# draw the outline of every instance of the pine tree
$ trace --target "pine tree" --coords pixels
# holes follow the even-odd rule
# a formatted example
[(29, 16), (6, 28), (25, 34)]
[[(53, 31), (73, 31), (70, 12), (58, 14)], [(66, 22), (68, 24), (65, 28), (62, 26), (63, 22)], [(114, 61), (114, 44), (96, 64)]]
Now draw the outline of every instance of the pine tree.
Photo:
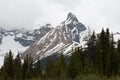
[(106, 73), (106, 34), (103, 28), (100, 34), (100, 45), (101, 49), (100, 47), (101, 51), (101, 65), (102, 73), (105, 77)]
[(35, 69), (34, 67), (35, 77), (42, 77), (42, 70), (41, 66), (41, 62), (38, 58), (38, 60), (34, 65)]
[(27, 54), (26, 59), (25, 57), (24, 62), (22, 66), (22, 78), (25, 79), (30, 79), (34, 77), (33, 74), (33, 70), (34, 72), (33, 67), (33, 61), (30, 55), (31, 54)]
[(58, 77), (65, 76), (66, 63), (65, 62), (64, 56), (65, 55), (61, 54), (60, 55), (56, 61), (54, 65), (53, 72), (54, 77)]
[(65, 58), (63, 54), (62, 53), (59, 57), (58, 61), (58, 65), (60, 68), (60, 76), (65, 76), (66, 69), (66, 65)]
[(82, 73), (82, 67), (81, 56), (79, 52), (79, 48), (77, 48), (76, 47), (75, 52), (73, 52), (70, 58), (70, 61), (67, 68), (67, 73), (68, 77), (73, 78), (71, 79), (75, 79), (77, 76), (78, 75), (81, 73)]
[(22, 65), (22, 76), (23, 80), (27, 79), (26, 78), (26, 74), (28, 67), (28, 53), (24, 59), (24, 63)]
[(45, 74), (47, 78), (50, 78), (54, 76), (53, 71), (53, 70), (55, 63), (50, 56), (46, 59), (46, 67)]
[[(118, 40), (118, 42), (117, 42), (117, 47), (116, 50), (114, 48), (110, 50), (113, 54), (111, 55), (111, 75), (119, 75), (120, 74), (120, 41)], [(114, 49), (114, 50), (113, 50)], [(114, 52), (113, 52), (114, 51)]]
[(33, 74), (34, 76), (33, 71), (34, 71), (33, 68), (33, 59), (32, 59), (30, 54), (28, 54), (28, 65), (26, 73), (26, 78), (29, 79), (33, 78), (34, 77)]
[[(110, 42), (110, 36), (109, 29), (106, 29), (106, 49), (105, 47), (106, 51), (105, 49), (106, 53), (106, 76), (109, 77), (111, 73), (110, 69), (111, 65), (110, 61), (111, 63), (111, 56), (112, 52), (110, 52), (110, 49), (112, 49), (112, 45), (114, 44), (110, 44), (111, 40)], [(113, 51), (114, 51), (114, 50), (113, 49)]]
[(88, 49), (87, 47), (88, 60), (89, 67), (94, 68), (95, 62), (95, 56), (96, 52), (95, 54), (96, 50), (96, 38), (95, 33), (94, 31), (87, 43)]
[(100, 35), (98, 33), (96, 41), (96, 47), (95, 54), (96, 52), (95, 57), (95, 64), (96, 74), (101, 75), (102, 75), (102, 60), (101, 62), (102, 58), (101, 50), (100, 39)]
[(14, 70), (13, 57), (11, 50), (10, 50), (8, 54), (7, 53), (4, 59), (3, 69), (4, 79), (11, 80), (13, 80), (14, 76)]
[(15, 77), (14, 75), (15, 79), (20, 80), (21, 80), (22, 76), (21, 69), (21, 63), (20, 54), (18, 52), (18, 54), (14, 60), (14, 65)]
[(117, 48), (117, 52), (116, 50), (117, 56), (118, 66), (117, 70), (118, 68), (118, 75), (120, 75), (120, 40), (118, 40), (118, 41), (117, 45), (118, 43)]

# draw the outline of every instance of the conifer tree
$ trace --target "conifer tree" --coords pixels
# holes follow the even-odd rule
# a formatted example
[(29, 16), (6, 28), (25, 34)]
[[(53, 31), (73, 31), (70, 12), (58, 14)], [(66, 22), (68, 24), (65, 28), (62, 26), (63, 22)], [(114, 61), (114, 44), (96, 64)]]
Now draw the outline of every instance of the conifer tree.
[[(113, 49), (115, 48), (111, 45), (114, 45), (112, 44), (113, 42), (113, 38), (111, 42), (111, 40), (110, 36), (111, 38), (108, 27), (106, 30), (106, 49), (105, 47), (106, 51), (105, 49), (106, 55), (106, 76), (109, 77), (111, 73), (110, 69), (111, 67), (111, 54), (115, 53), (113, 52), (114, 50)], [(110, 49), (112, 49), (113, 51), (111, 53)], [(110, 45), (110, 43), (111, 43), (111, 44)]]
[(65, 58), (63, 54), (60, 54), (58, 61), (58, 65), (60, 68), (60, 76), (65, 76), (66, 69), (66, 65)]
[(42, 70), (41, 66), (41, 62), (38, 58), (38, 60), (34, 65), (35, 69), (34, 67), (35, 77), (41, 77), (42, 75)]
[(57, 77), (65, 76), (66, 63), (65, 62), (64, 55), (62, 54), (61, 53), (54, 65), (53, 72), (54, 76)]
[(102, 75), (102, 57), (101, 50), (100, 39), (100, 35), (99, 34), (97, 35), (96, 44), (95, 57), (95, 64), (94, 67), (95, 65), (96, 74)]
[(28, 54), (28, 61), (27, 59), (28, 63), (28, 66), (27, 64), (28, 67), (27, 66), (26, 77), (28, 79), (30, 79), (34, 77), (33, 70), (34, 72), (33, 67), (33, 59), (32, 59), (30, 54)]
[(22, 76), (23, 80), (27, 79), (26, 78), (26, 74), (28, 67), (28, 53), (24, 59), (24, 63), (22, 65)]
[(8, 54), (7, 53), (4, 59), (3, 70), (4, 75), (4, 79), (11, 80), (14, 78), (14, 68), (13, 59), (13, 55), (11, 51), (11, 49)]
[(118, 43), (117, 48), (117, 52), (116, 50), (117, 56), (118, 66), (117, 70), (118, 68), (118, 75), (120, 75), (120, 40), (118, 40), (118, 41), (117, 45)]
[(18, 52), (18, 54), (14, 60), (14, 65), (15, 77), (14, 75), (15, 79), (20, 80), (21, 80), (22, 76), (21, 69), (21, 63), (20, 54)]
[(105, 77), (106, 73), (106, 34), (103, 28), (100, 34), (100, 44), (101, 56), (101, 65), (102, 73)]
[(45, 74), (47, 78), (50, 78), (54, 76), (53, 71), (53, 70), (55, 63), (50, 56), (46, 59), (46, 67)]
[[(120, 73), (120, 40), (118, 40), (117, 45), (117, 47), (113, 54), (111, 56), (111, 75), (119, 75)], [(113, 52), (113, 49), (109, 50), (112, 52)]]
[(25, 57), (24, 62), (22, 66), (22, 78), (25, 80), (26, 79), (30, 79), (34, 77), (33, 74), (33, 70), (34, 72), (33, 67), (33, 61), (30, 54), (27, 54), (26, 59)]
[(75, 52), (73, 52), (70, 58), (70, 61), (67, 68), (67, 73), (68, 77), (73, 78), (71, 79), (75, 79), (77, 75), (81, 73), (82, 72), (81, 68), (82, 69), (81, 56), (79, 52), (79, 48), (77, 48), (76, 47)]
[(90, 62), (88, 62), (91, 68), (95, 67), (92, 65), (95, 65), (95, 56), (96, 52), (95, 54), (96, 50), (96, 38), (95, 33), (94, 31), (87, 43), (88, 48), (87, 52), (88, 56), (88, 61)]

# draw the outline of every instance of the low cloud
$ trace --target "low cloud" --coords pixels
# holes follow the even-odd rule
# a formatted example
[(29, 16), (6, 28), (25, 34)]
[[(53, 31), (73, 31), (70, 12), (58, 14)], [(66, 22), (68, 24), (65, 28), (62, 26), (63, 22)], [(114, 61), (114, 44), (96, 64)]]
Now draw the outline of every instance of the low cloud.
[(59, 24), (66, 18), (68, 12), (72, 12), (78, 17), (79, 21), (97, 31), (100, 31), (102, 27), (109, 28), (114, 32), (119, 32), (120, 30), (120, 14), (120, 1), (118, 0), (76, 0), (72, 1), (68, 0), (0, 0), (0, 26), (7, 25), (11, 26), (22, 27), (28, 27), (32, 29), (34, 25), (40, 24), (42, 25), (48, 23), (50, 23), (54, 25), (55, 26)]

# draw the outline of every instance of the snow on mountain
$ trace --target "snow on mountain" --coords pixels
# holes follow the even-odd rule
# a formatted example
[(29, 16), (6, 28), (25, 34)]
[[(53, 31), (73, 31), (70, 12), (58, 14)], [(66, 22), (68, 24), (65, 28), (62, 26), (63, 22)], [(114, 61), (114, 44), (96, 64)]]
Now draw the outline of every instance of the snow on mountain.
[(25, 47), (20, 44), (19, 43), (14, 41), (14, 36), (6, 35), (8, 36), (5, 36), (2, 40), (2, 45), (0, 45), (0, 61), (1, 59), (0, 63), (0, 67), (3, 63), (3, 61), (5, 54), (11, 50), (12, 50), (12, 51), (15, 57), (18, 53), (18, 52), (22, 52), (26, 50), (28, 47)]
[(32, 57), (35, 60), (39, 58), (41, 58), (41, 59), (48, 56), (55, 54), (63, 53), (65, 55), (69, 55), (70, 52), (71, 54), (72, 47), (79, 46), (79, 44), (82, 42), (81, 39), (82, 38), (84, 37), (80, 34), (87, 29), (86, 28), (82, 23), (80, 23), (75, 15), (71, 13), (69, 13), (66, 20), (64, 21), (54, 29), (51, 31), (47, 33), (47, 34), (37, 41), (30, 47), (26, 50), (22, 56), (23, 59), (26, 55), (27, 54), (29, 53)]
[(120, 41), (120, 33), (118, 32), (116, 33), (114, 33), (114, 39), (116, 43), (119, 39)]
[[(4, 55), (11, 49), (14, 54), (15, 57), (18, 52), (23, 52), (22, 57), (23, 58), (27, 57), (26, 56), (26, 54), (30, 54), (35, 62), (39, 57), (41, 59), (55, 54), (56, 55), (60, 55), (58, 54), (62, 53), (66, 56), (67, 56), (71, 55), (72, 49), (79, 46), (83, 46), (85, 47), (86, 42), (89, 38), (90, 34), (90, 29), (85, 27), (82, 23), (80, 23), (76, 16), (74, 14), (70, 13), (68, 13), (67, 19), (63, 21), (55, 28), (52, 27), (51, 24), (47, 24), (42, 26), (39, 25), (35, 26), (34, 30), (28, 31), (30, 30), (18, 29), (6, 29), (0, 28), (0, 67), (3, 63)], [(119, 38), (120, 40), (120, 33), (118, 32), (114, 34), (114, 38), (116, 42)]]
[(18, 52), (22, 53), (31, 45), (36, 41), (44, 36), (45, 34), (53, 29), (51, 25), (49, 24), (47, 24), (37, 29), (31, 30), (32, 31), (27, 30), (17, 29), (6, 29), (0, 28), (0, 66), (2, 66), (4, 57), (6, 53), (10, 51), (10, 49), (13, 53), (14, 57), (15, 57), (17, 53), (18, 55)]
[(15, 53), (17, 54), (19, 52), (23, 51), (27, 48), (29, 47), (24, 47), (20, 44), (18, 43), (20, 42), (15, 42), (14, 39), (15, 36), (12, 36), (9, 35), (5, 36), (2, 40), (2, 45), (0, 45), (0, 53), (4, 54), (10, 50), (11, 50)]

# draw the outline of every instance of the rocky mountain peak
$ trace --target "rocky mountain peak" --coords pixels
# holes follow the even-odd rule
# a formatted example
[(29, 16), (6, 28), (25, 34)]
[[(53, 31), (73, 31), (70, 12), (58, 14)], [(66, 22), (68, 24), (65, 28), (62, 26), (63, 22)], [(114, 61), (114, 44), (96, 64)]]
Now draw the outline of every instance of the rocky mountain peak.
[[(64, 21), (59, 25), (55, 28), (50, 31), (41, 38), (37, 40), (34, 44), (27, 49), (22, 56), (23, 59), (26, 55), (26, 54), (30, 54), (32, 56), (33, 60), (35, 60), (39, 58), (41, 59), (54, 54), (58, 55), (58, 54), (63, 52), (64, 55), (66, 55), (70, 53), (72, 49), (72, 46), (75, 46), (80, 44), (82, 39), (80, 34), (82, 34), (80, 33), (86, 30), (86, 27), (81, 23), (80, 23), (75, 15), (71, 13), (68, 13), (67, 19)], [(42, 32), (45, 30), (40, 31)], [(49, 24), (48, 25), (49, 27)]]
[(62, 31), (63, 32), (64, 32), (69, 35), (71, 35), (73, 41), (80, 43), (80, 39), (79, 36), (81, 35), (79, 35), (81, 32), (86, 30), (86, 28), (84, 24), (80, 23), (76, 16), (70, 12), (71, 13), (68, 13), (67, 19), (60, 24), (60, 26), (58, 26)]
[(78, 20), (76, 16), (72, 13), (70, 11), (70, 14), (69, 12), (66, 20), (69, 21), (74, 21), (78, 22)]

